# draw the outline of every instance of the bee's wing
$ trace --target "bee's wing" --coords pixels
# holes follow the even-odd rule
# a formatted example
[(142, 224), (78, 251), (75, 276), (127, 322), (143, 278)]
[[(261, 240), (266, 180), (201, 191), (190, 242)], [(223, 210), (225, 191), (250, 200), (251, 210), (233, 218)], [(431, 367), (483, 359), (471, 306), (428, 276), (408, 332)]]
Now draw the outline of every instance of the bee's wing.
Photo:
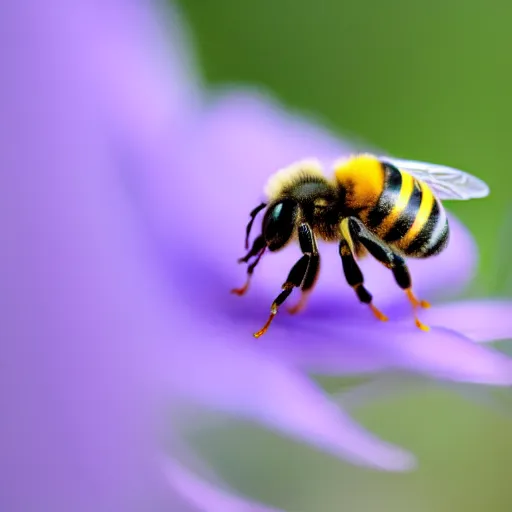
[(396, 167), (409, 173), (416, 178), (424, 182), (429, 186), (439, 199), (446, 199), (465, 200), (486, 197), (489, 193), (489, 188), (486, 183), (472, 175), (457, 169), (441, 165), (415, 161), (384, 157), (379, 157), (381, 161), (388, 162)]

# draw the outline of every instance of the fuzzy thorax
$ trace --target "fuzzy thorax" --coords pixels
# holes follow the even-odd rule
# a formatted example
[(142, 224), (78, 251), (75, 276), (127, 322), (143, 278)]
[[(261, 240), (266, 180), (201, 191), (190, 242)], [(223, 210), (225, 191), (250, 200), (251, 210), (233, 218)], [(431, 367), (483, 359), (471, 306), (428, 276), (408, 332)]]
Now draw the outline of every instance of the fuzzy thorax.
[(334, 173), (337, 183), (347, 191), (346, 206), (357, 210), (363, 208), (373, 206), (376, 202), (383, 191), (385, 175), (383, 165), (375, 156), (368, 154), (359, 154), (351, 157), (347, 159), (339, 160), (334, 164)]
[(322, 165), (318, 159), (306, 159), (294, 163), (286, 167), (279, 170), (269, 177), (264, 189), (265, 197), (266, 195), (268, 201), (271, 202), (280, 196), (282, 191), (290, 187), (295, 183), (305, 177), (317, 176), (325, 179)]

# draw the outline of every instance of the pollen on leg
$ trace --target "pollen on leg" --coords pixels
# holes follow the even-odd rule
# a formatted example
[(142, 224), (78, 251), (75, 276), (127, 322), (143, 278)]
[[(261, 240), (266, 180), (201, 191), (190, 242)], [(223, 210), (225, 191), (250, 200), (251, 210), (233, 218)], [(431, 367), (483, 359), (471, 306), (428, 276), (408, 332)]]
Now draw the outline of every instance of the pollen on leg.
[(254, 338), (258, 338), (265, 334), (270, 326), (272, 321), (276, 315), (278, 310), (278, 308), (277, 304), (273, 303), (271, 307), (271, 312), (269, 316), (269, 317), (264, 325), (260, 330), (253, 334)]
[(414, 307), (430, 308), (431, 307), (430, 303), (424, 300), (420, 300), (416, 297), (411, 288), (407, 288), (405, 291), (409, 300), (413, 306)]
[(420, 321), (416, 314), (416, 309), (420, 307), (427, 308), (431, 305), (426, 301), (418, 300), (412, 291), (410, 287), (405, 290), (407, 296), (413, 307), (414, 311), (415, 325), (421, 330), (426, 332), (431, 329), (426, 325)]
[(372, 303), (369, 304), (371, 310), (376, 318), (381, 321), (385, 322), (388, 321), (388, 317), (383, 313)]
[(430, 331), (430, 327), (423, 323), (415, 316), (415, 323), (416, 327), (425, 332), (426, 332)]

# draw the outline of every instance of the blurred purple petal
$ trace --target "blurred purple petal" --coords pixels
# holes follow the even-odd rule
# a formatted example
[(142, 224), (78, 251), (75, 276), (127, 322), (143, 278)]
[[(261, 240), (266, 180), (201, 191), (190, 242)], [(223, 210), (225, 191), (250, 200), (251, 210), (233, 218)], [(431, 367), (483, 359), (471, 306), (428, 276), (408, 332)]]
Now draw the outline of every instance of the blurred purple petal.
[(474, 300), (436, 306), (421, 315), (428, 324), (444, 326), (458, 332), (477, 342), (488, 342), (501, 340), (512, 339), (512, 302), (503, 300)]
[(71, 22), (77, 24), (76, 29), (81, 31), (85, 47), (76, 48), (82, 52), (82, 67), (90, 71), (89, 82), (99, 90), (100, 94), (95, 98), (99, 103), (98, 107), (107, 113), (104, 122), (116, 124), (109, 127), (120, 132), (127, 142), (149, 149), (162, 145), (168, 149), (173, 146), (174, 140), (179, 134), (180, 122), (192, 114), (200, 101), (200, 91), (194, 60), (188, 49), (188, 35), (183, 28), (178, 10), (172, 1), (169, 6), (160, 1), (141, 1), (131, 2), (117, 0), (102, 5), (100, 9), (92, 8), (86, 4), (78, 6)]
[(5, 417), (0, 426), (0, 447), (2, 452), (0, 509), (13, 512), (56, 511), (168, 510), (174, 506), (152, 460), (153, 443), (148, 415), (150, 383), (145, 349), (139, 341), (148, 337), (146, 299), (139, 298), (144, 251), (139, 249), (141, 238), (116, 180), (117, 169), (107, 155), (105, 127), (98, 121), (98, 102), (102, 93), (92, 84), (90, 71), (82, 66), (82, 58), (87, 59), (87, 43), (106, 34), (101, 30), (111, 28), (107, 38), (115, 37), (115, 27), (106, 27), (101, 21), (103, 13), (88, 6), (55, 2), (9, 2), (3, 5), (0, 21), (0, 47), (4, 77), (0, 98), (2, 117), (0, 136), (3, 163), (1, 173), (2, 262), (0, 273), (2, 296), (2, 358), (0, 404)]
[[(210, 333), (209, 344), (201, 344), (195, 360), (189, 363), (184, 357), (169, 376), (172, 386), (187, 403), (193, 402), (261, 423), (353, 463), (391, 470), (404, 470), (413, 466), (413, 458), (407, 453), (378, 439), (363, 429), (341, 411), (312, 381), (273, 358), (264, 356), (257, 347), (231, 346), (225, 344), (220, 336)], [(193, 340), (195, 336), (192, 332), (188, 341), (182, 340), (192, 349), (197, 346)], [(195, 374), (201, 378), (192, 378)]]

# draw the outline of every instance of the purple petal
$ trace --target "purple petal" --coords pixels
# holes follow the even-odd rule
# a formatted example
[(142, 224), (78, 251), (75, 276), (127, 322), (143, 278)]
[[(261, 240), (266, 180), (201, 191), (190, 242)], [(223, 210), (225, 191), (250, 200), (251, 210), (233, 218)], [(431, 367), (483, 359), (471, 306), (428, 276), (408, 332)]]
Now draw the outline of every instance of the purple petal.
[(83, 33), (81, 43), (85, 43), (85, 47), (78, 46), (75, 50), (82, 52), (81, 66), (90, 72), (89, 81), (91, 87), (97, 87), (101, 94), (96, 99), (98, 106), (106, 111), (105, 123), (115, 123), (111, 127), (121, 133), (126, 140), (140, 147), (148, 148), (161, 144), (168, 148), (180, 131), (179, 121), (193, 113), (199, 102), (200, 91), (194, 63), (186, 45), (188, 38), (181, 22), (178, 10), (173, 2), (169, 6), (156, 2), (116, 0), (102, 7), (101, 13), (84, 3), (75, 8), (71, 23), (77, 23)]
[(503, 300), (477, 300), (471, 301), (458, 302), (435, 307), (422, 313), (422, 317), (428, 324), (443, 326), (459, 332), (471, 339), (478, 342), (488, 342), (512, 338), (512, 302)]
[[(26, 11), (13, 4), (0, 20), (14, 26), (25, 21), (18, 40), (9, 29), (0, 32), (11, 36), (1, 48), (21, 48), (22, 68), (15, 58), (7, 70), (13, 82), (2, 83), (9, 95), (0, 96), (4, 122), (1, 126), (3, 165), (1, 193), (3, 243), (0, 287), (4, 293), (2, 329), (4, 367), (1, 373), (0, 402), (8, 420), (0, 426), (2, 496), (0, 510), (39, 510), (173, 510), (157, 474), (153, 456), (160, 450), (154, 433), (154, 421), (161, 421), (165, 411), (154, 408), (163, 396), (185, 396), (265, 423), (338, 455), (387, 469), (405, 469), (411, 462), (407, 454), (370, 436), (343, 414), (300, 375), (251, 352), (239, 355), (236, 350), (223, 350), (221, 340), (189, 338), (202, 313), (196, 309), (191, 319), (180, 315), (181, 294), (169, 298), (143, 224), (138, 217), (124, 181), (127, 165), (155, 172), (170, 168), (162, 150), (149, 160), (126, 160), (119, 152), (136, 132), (135, 122), (144, 112), (139, 106), (120, 119), (131, 125), (122, 129), (116, 109), (105, 110), (113, 91), (99, 84), (90, 67), (99, 59), (99, 42), (118, 42), (121, 62), (128, 64), (122, 41), (133, 33), (120, 21), (106, 23), (115, 12), (94, 11), (84, 4), (70, 16), (69, 6), (44, 3), (25, 20)], [(122, 86), (134, 78), (130, 66), (118, 66), (118, 87), (130, 98), (134, 90), (125, 91)], [(153, 147), (152, 127), (138, 142), (141, 156), (148, 154)], [(163, 374), (169, 374), (168, 389), (160, 388)], [(47, 62), (50, 71), (39, 73)], [(126, 24), (137, 23), (135, 14)], [(119, 11), (119, 21), (129, 15)], [(147, 118), (141, 126), (153, 125)], [(193, 336), (209, 334), (204, 329)]]
[[(3, 2), (0, 20), (0, 49), (3, 74), (0, 96), (0, 146), (3, 162), (0, 177), (2, 252), (0, 283), (2, 294), (2, 370), (0, 374), (0, 404), (6, 420), (0, 425), (0, 450), (2, 454), (0, 509), (7, 511), (60, 511), (167, 510), (172, 509), (154, 466), (147, 403), (149, 385), (144, 346), (139, 342), (150, 334), (143, 328), (148, 315), (138, 298), (143, 254), (131, 242), (140, 242), (140, 232), (125, 225), (130, 209), (121, 197), (116, 165), (112, 163), (106, 143), (109, 133), (99, 119), (108, 117), (98, 107), (106, 103), (91, 71), (88, 47), (129, 37), (135, 31), (139, 10), (132, 9), (133, 30), (122, 32), (126, 2), (109, 3), (108, 11), (96, 9), (88, 2)], [(111, 27), (105, 19), (117, 15), (118, 19)], [(119, 77), (120, 82), (135, 77)]]
[(243, 512), (280, 512), (279, 509), (273, 508), (236, 495), (212, 484), (204, 480), (173, 461), (168, 461), (165, 465), (165, 472), (170, 484), (175, 491), (180, 494), (192, 505), (202, 511)]
[[(154, 192), (146, 202), (146, 208), (159, 234), (167, 238), (171, 249), (166, 256), (166, 266), (178, 269), (183, 282), (183, 294), (196, 289), (198, 283), (211, 283), (202, 288), (201, 297), (196, 293), (189, 299), (205, 305), (218, 321), (225, 319), (228, 326), (242, 310), (245, 317), (253, 311), (261, 318), (278, 291), (289, 270), (300, 254), (295, 245), (278, 254), (266, 255), (256, 270), (250, 294), (240, 302), (228, 296), (227, 291), (245, 280), (245, 267), (236, 264), (236, 259), (243, 254), (243, 238), (249, 210), (258, 204), (265, 181), (274, 170), (299, 158), (317, 156), (329, 164), (333, 159), (348, 152), (348, 148), (326, 131), (302, 118), (287, 114), (274, 103), (259, 95), (241, 92), (222, 95), (182, 133), (182, 151), (173, 157), (179, 174), (162, 173), (158, 176), (152, 175)], [(470, 279), (476, 262), (476, 249), (470, 234), (455, 218), (451, 217), (451, 244), (441, 255), (424, 261), (410, 261), (416, 293), (426, 298), (458, 292)], [(337, 324), (355, 316), (367, 319), (367, 308), (359, 304), (352, 289), (345, 283), (336, 244), (321, 244), (322, 269), (317, 287), (303, 316), (316, 325), (319, 315), (325, 324), (325, 316)], [(389, 271), (370, 257), (361, 262), (366, 280), (377, 304), (396, 316), (409, 305), (404, 294), (398, 287)], [(169, 189), (180, 186), (180, 193), (169, 200)]]
[(296, 328), (302, 333), (300, 339), (290, 339), (277, 332), (269, 335), (262, 347), (269, 352), (297, 366), (316, 373), (327, 374), (339, 374), (369, 372), (395, 368), (424, 374), (436, 378), (455, 381), (481, 383), (497, 385), (510, 385), (512, 381), (512, 360), (499, 352), (478, 345), (458, 333), (440, 328), (433, 328), (427, 333), (403, 323), (396, 322), (362, 327), (355, 322), (346, 323), (336, 330), (323, 326), (314, 329), (303, 323)]
[(230, 345), (225, 343), (221, 334), (212, 326), (207, 342), (198, 346), (193, 328), (186, 325), (180, 328), (175, 326), (176, 336), (182, 336), (190, 350), (198, 349), (196, 357), (191, 359), (182, 356), (178, 365), (167, 378), (175, 392), (174, 401), (185, 400), (186, 404), (195, 403), (252, 420), (354, 463), (389, 470), (407, 470), (413, 465), (413, 459), (409, 454), (372, 436), (342, 412), (320, 389), (304, 376), (273, 358), (264, 356), (258, 348), (239, 344)]

